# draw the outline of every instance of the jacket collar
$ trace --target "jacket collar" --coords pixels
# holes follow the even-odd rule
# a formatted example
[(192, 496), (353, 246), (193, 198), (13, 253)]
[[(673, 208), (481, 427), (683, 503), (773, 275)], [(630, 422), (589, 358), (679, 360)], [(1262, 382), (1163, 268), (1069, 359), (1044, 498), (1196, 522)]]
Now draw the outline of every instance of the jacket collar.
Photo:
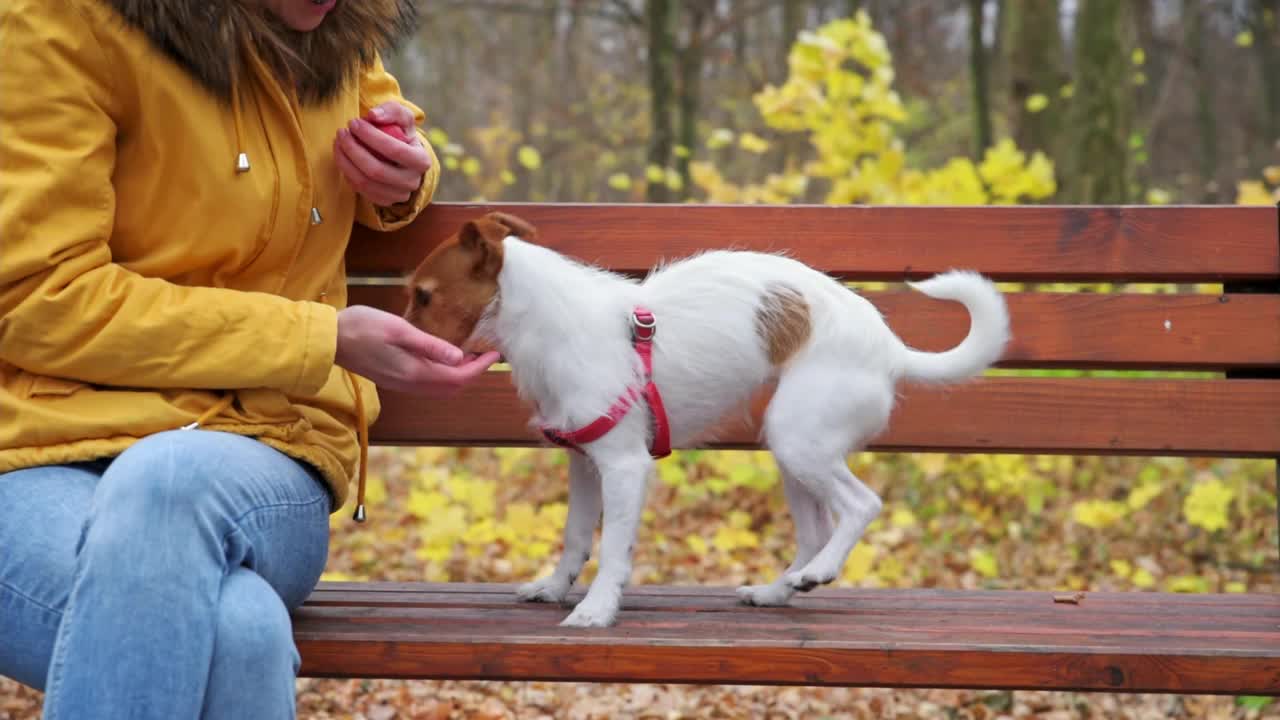
[(237, 79), (252, 67), (250, 54), (257, 54), (283, 84), (293, 85), (302, 104), (316, 104), (332, 99), (379, 53), (385, 53), (407, 38), (416, 27), (417, 11), (413, 0), (337, 0), (337, 5), (315, 31), (300, 34), (281, 25), (263, 9), (260, 0), (102, 0), (112, 6), (127, 23), (143, 32), (154, 46), (187, 70), (195, 79), (220, 98), (230, 100)]

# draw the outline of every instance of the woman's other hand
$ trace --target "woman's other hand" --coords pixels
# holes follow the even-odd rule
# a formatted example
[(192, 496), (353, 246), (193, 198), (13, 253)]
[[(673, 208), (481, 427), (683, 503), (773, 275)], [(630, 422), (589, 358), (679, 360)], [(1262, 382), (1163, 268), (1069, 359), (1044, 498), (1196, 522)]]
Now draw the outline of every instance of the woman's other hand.
[(484, 372), (500, 358), (498, 353), (490, 352), (470, 358), (459, 348), (439, 338), (421, 331), (399, 316), (370, 307), (356, 305), (339, 311), (335, 363), (372, 381), (380, 387), (399, 392), (437, 397), (451, 396)]
[[(373, 108), (366, 117), (353, 119), (347, 127), (339, 130), (334, 142), (335, 160), (340, 170), (357, 192), (376, 205), (384, 207), (407, 201), (421, 185), (424, 175), (431, 166), (431, 156), (423, 146), (415, 128), (415, 119), (408, 107), (390, 100)], [(399, 126), (409, 142), (398, 139), (378, 128), (375, 123)]]

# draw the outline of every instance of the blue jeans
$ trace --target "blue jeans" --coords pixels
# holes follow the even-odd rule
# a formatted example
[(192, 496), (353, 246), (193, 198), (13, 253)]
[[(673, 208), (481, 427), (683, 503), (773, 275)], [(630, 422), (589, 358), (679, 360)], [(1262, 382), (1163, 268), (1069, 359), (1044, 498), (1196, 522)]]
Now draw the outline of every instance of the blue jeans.
[(295, 716), (295, 678), (299, 663), (288, 612), (306, 599), (323, 571), (328, 551), (330, 493), (314, 470), (255, 440), (226, 433), (190, 430), (161, 433), (141, 440), (112, 461), (25, 469), (0, 476), (0, 673), (45, 692), (45, 720), (134, 718), (275, 719)]

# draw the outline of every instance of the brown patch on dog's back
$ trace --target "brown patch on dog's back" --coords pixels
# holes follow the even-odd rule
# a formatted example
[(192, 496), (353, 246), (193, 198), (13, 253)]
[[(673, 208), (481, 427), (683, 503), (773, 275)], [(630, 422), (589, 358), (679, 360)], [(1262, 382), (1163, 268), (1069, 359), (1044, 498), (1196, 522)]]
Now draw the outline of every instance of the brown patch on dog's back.
[(800, 293), (789, 287), (780, 286), (773, 288), (764, 295), (756, 316), (756, 331), (764, 343), (771, 363), (776, 366), (784, 364), (808, 341), (812, 330), (810, 311), (808, 304)]

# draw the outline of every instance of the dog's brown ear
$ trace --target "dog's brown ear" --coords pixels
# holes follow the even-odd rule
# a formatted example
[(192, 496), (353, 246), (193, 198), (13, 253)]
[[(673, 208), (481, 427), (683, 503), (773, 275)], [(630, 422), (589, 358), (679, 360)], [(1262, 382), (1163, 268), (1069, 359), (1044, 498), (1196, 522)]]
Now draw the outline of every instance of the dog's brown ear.
[(478, 277), (495, 278), (501, 268), (503, 259), (503, 250), (502, 241), (510, 232), (505, 226), (486, 217), (466, 222), (459, 232), (459, 246), (476, 256), (472, 272)]
[(514, 235), (527, 242), (534, 242), (537, 237), (537, 231), (530, 223), (522, 218), (508, 213), (500, 212), (492, 212), (485, 216), (504, 226), (508, 229), (510, 235)]

